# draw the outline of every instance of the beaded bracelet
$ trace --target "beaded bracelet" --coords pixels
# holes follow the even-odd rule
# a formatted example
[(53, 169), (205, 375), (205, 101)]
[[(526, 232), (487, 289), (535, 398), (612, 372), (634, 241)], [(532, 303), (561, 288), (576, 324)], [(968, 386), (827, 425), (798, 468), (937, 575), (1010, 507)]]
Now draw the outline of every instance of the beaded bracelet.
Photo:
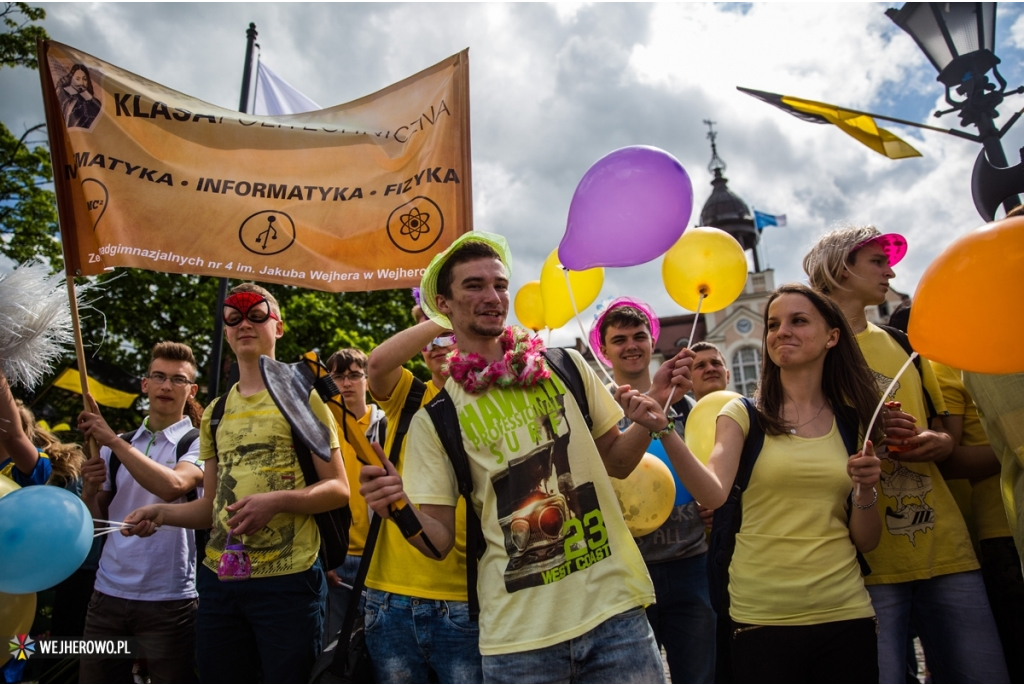
[(674, 431), (674, 421), (670, 420), (667, 426), (663, 429), (659, 431), (650, 431), (649, 434), (652, 440), (659, 440), (665, 437), (669, 434)]
[(870, 509), (874, 507), (877, 502), (878, 496), (877, 489), (874, 487), (872, 487), (873, 494), (873, 498), (871, 502), (866, 505), (862, 505), (857, 502), (856, 499), (852, 500), (854, 505), (858, 508), (864, 510)]

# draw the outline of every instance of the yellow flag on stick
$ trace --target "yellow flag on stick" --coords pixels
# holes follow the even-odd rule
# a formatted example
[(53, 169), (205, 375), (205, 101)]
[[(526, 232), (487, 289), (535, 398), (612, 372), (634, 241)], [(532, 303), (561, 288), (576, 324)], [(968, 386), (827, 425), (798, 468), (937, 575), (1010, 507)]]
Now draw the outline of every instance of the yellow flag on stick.
[(739, 87), (740, 91), (773, 105), (794, 116), (811, 123), (832, 124), (873, 150), (891, 159), (897, 159), (922, 156), (917, 150), (887, 129), (879, 127), (871, 115), (824, 103)]
[[(113, 365), (92, 357), (88, 362), (88, 379), (89, 391), (99, 405), (117, 408), (130, 408), (141, 394), (141, 381)], [(78, 394), (82, 394), (82, 383), (77, 361), (57, 375), (52, 385)]]
[(330, 291), (363, 291), (416, 285), (432, 257), (471, 227), (468, 49), (383, 90), (347, 104), (312, 112), (271, 117), (248, 115), (214, 106), (157, 84), (61, 43), (43, 40), (40, 45), (40, 68), (61, 217), (62, 239), (68, 242), (69, 274), (95, 275), (118, 265), (157, 271), (259, 280)]

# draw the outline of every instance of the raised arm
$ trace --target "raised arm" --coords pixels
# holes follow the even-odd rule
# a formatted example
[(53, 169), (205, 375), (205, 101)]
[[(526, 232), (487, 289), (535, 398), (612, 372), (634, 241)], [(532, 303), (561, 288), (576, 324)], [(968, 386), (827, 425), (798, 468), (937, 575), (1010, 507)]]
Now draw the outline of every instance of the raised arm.
[[(182, 461), (170, 468), (151, 459), (116, 434), (105, 421), (96, 402), (91, 395), (87, 395), (86, 400), (91, 410), (82, 412), (79, 417), (79, 424), (86, 437), (95, 439), (99, 445), (108, 447), (140, 486), (167, 502), (175, 501), (203, 483), (203, 470), (192, 463)], [(90, 465), (97, 460), (102, 461), (97, 457), (90, 461)]]
[(383, 342), (371, 352), (368, 361), (368, 385), (371, 395), (379, 400), (385, 400), (390, 397), (401, 376), (402, 365), (412, 359), (432, 340), (445, 332), (442, 327), (430, 320), (425, 320), (416, 325), (400, 332)]
[(38, 451), (24, 431), (19, 411), (6, 377), (0, 366), (0, 444), (7, 456), (11, 458), (15, 466), (22, 474), (31, 475), (39, 459)]

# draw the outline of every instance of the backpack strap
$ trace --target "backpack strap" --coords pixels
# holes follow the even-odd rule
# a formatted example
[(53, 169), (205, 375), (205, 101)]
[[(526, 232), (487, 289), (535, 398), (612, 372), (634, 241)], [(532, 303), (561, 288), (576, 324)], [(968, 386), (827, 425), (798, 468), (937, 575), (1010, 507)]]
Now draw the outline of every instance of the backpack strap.
[(753, 400), (743, 396), (742, 401), (748, 413), (749, 427), (740, 457), (738, 468), (732, 487), (725, 503), (715, 511), (707, 558), (710, 599), (718, 616), (728, 616), (729, 601), (728, 590), (728, 571), (735, 548), (735, 538), (742, 524), (742, 494), (748, 486), (754, 466), (763, 446), (765, 434), (759, 422), (757, 411)]
[[(936, 406), (924, 384), (921, 358), (919, 355), (914, 358), (914, 364), (920, 377), (928, 415), (927, 420), (929, 428), (933, 419), (939, 416)], [(913, 354), (914, 350), (906, 333), (897, 328), (880, 323), (879, 327), (887, 333), (894, 339), (909, 356)]]
[(426, 391), (426, 383), (414, 377), (408, 394), (402, 408), (397, 425), (394, 428), (394, 440), (388, 457), (392, 463), (397, 468), (403, 442), (411, 424), (412, 419), (419, 409)]
[[(108, 463), (108, 467), (110, 478), (111, 489), (109, 490), (111, 499), (117, 494), (117, 488), (116, 477), (121, 465), (121, 460), (111, 448)], [(137, 431), (130, 431), (118, 435), (119, 438), (131, 445), (131, 441)]]
[(589, 404), (582, 376), (579, 370), (566, 349), (562, 348), (545, 348), (543, 354), (550, 367), (559, 377), (575, 399), (589, 430), (593, 430), (593, 421), (590, 415)]
[(431, 419), (438, 437), (451, 462), (456, 477), (459, 493), (466, 501), (466, 542), (467, 590), (470, 618), (476, 622), (479, 615), (479, 599), (477, 593), (478, 561), (482, 557), (485, 547), (481, 523), (471, 500), (473, 488), (469, 459), (464, 446), (458, 416), (451, 397), (446, 390), (442, 390), (426, 407), (427, 412)]
[[(859, 434), (859, 422), (855, 410), (847, 404), (839, 407), (835, 414), (837, 426), (844, 443), (847, 455), (852, 455), (858, 452)], [(870, 575), (871, 569), (865, 557), (860, 551), (856, 549), (856, 557), (863, 576)], [(848, 523), (852, 514), (853, 502), (853, 490), (851, 490), (846, 506), (848, 517)]]
[(216, 399), (211, 415), (209, 425), (213, 450), (216, 455), (217, 452), (217, 445), (216, 436), (217, 430), (225, 412), (227, 397), (230, 391), (230, 387), (229, 390)]

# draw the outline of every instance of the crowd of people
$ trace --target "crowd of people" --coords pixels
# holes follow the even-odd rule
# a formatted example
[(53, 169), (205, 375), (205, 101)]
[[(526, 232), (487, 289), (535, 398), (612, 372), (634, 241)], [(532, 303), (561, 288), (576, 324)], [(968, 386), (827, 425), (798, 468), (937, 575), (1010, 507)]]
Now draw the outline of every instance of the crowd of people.
[[(348, 607), (357, 607), (377, 682), (665, 682), (664, 654), (672, 682), (914, 682), (919, 676), (913, 643), (919, 637), (931, 683), (1024, 681), (1024, 579), (999, 485), (1000, 455), (1006, 448), (971, 397), (971, 377), (911, 355), (903, 310), (884, 328), (868, 321), (864, 309), (882, 303), (907, 242), (871, 227), (847, 227), (824, 235), (804, 258), (809, 285), (786, 284), (769, 295), (763, 314), (763, 363), (756, 397), (729, 400), (715, 420), (715, 446), (704, 462), (685, 444), (686, 425), (697, 401), (731, 387), (728, 363), (716, 345), (701, 341), (654, 368), (651, 361), (660, 323), (651, 306), (633, 296), (618, 297), (600, 311), (590, 337), (595, 362), (611, 369), (607, 384), (577, 351), (546, 349), (537, 336), (507, 324), (512, 257), (503, 237), (475, 231), (457, 238), (425, 271), (410, 326), (369, 352), (345, 348), (330, 355), (326, 365), (361, 434), (378, 447), (379, 465), (367, 464), (317, 392), (295, 407), (269, 388), (259, 365), (285, 331), (274, 295), (250, 282), (235, 287), (224, 302), (225, 337), (238, 362), (239, 381), (203, 410), (195, 403), (197, 364), (188, 345), (171, 341), (156, 345), (142, 387), (150, 406), (143, 424), (118, 435), (89, 395), (77, 427), (101, 448), (94, 458), (40, 430), (0, 378), (0, 471), (20, 485), (65, 486), (80, 495), (97, 521), (125, 522), (67, 584), (89, 603), (64, 602), (71, 616), (53, 628), (89, 638), (135, 636), (150, 682), (305, 682), (342, 627)], [(661, 528), (634, 540), (624, 520), (610, 480), (627, 478), (647, 452), (660, 455), (672, 470), (679, 496)], [(347, 505), (351, 515), (347, 558), (326, 569), (316, 515)], [(82, 658), (80, 682), (133, 682), (132, 660)], [(401, 507), (413, 513), (421, 529), (416, 535), (394, 521)], [(421, 354), (431, 378), (421, 381), (406, 366)], [(880, 398), (887, 407), (873, 423)]]

